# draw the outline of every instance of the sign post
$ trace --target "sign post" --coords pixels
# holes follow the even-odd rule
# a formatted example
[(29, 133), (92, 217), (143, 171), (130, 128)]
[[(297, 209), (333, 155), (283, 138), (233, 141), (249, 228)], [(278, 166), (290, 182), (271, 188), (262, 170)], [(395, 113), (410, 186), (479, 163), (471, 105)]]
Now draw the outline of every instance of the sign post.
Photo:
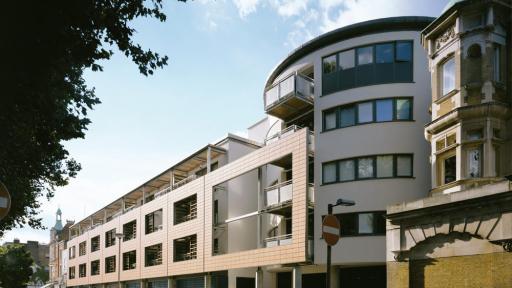
[(0, 181), (0, 220), (4, 218), (8, 213), (10, 209), (11, 205), (11, 198), (9, 193), (7, 189), (4, 184)]

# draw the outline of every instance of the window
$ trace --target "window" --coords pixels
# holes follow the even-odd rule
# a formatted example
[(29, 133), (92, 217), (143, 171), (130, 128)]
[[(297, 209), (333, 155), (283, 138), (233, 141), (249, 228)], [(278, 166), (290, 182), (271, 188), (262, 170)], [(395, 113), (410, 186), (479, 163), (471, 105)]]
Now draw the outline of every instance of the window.
[(136, 251), (134, 250), (132, 251), (131, 251), (123, 253), (123, 270), (128, 270), (135, 269), (136, 267)]
[(91, 252), (94, 252), (99, 250), (100, 248), (100, 236), (98, 236), (100, 235), (96, 236), (92, 238), (91, 239)]
[(444, 183), (442, 184), (447, 184), (455, 181), (456, 179), (456, 156), (454, 155), (452, 156), (447, 158), (443, 160), (444, 168)]
[(146, 267), (158, 265), (162, 264), (162, 244), (158, 244), (150, 246), (149, 246), (145, 248), (145, 265)]
[(136, 220), (131, 221), (123, 225), (123, 241), (128, 241), (136, 238), (136, 231), (137, 233), (136, 224)]
[(213, 211), (214, 215), (214, 225), (220, 224), (219, 223), (219, 202), (217, 199), (215, 200), (214, 201)]
[(393, 63), (394, 61), (394, 46), (391, 42), (386, 44), (380, 44), (376, 45), (376, 63)]
[(174, 262), (177, 262), (189, 260), (197, 258), (197, 235), (193, 235), (173, 240), (174, 246)]
[(481, 129), (475, 129), (473, 130), (469, 130), (467, 133), (467, 139), (471, 141), (474, 140), (481, 140), (483, 137), (483, 130)]
[(69, 248), (69, 259), (74, 259), (76, 255), (75, 252), (75, 250), (76, 246), (73, 246)]
[(386, 155), (367, 156), (356, 158), (339, 160), (326, 163), (323, 163), (322, 167), (324, 175), (323, 178), (323, 184), (327, 184), (341, 182), (379, 178), (408, 178), (413, 177), (413, 154), (390, 154)]
[(145, 218), (145, 234), (149, 234), (157, 231), (162, 229), (163, 227), (163, 213), (162, 209), (160, 209), (146, 215)]
[(393, 120), (393, 99), (386, 99), (382, 100), (377, 100), (376, 103), (376, 122), (380, 122), (391, 121)]
[(339, 53), (339, 68), (340, 70), (344, 70), (352, 68), (355, 66), (355, 52), (352, 48), (352, 50), (349, 50)]
[(202, 168), (195, 172), (195, 175), (199, 177), (202, 176), (206, 175), (207, 173), (207, 167), (203, 167), (205, 168)]
[(323, 60), (323, 73), (325, 74), (332, 73), (336, 71), (336, 55), (331, 55), (333, 56), (325, 57)]
[(483, 22), (483, 18), (481, 14), (476, 14), (474, 15), (466, 16), (464, 20), (465, 30), (467, 30), (475, 28), (482, 26)]
[(456, 133), (451, 133), (453, 134), (446, 135), (440, 139), (436, 141), (436, 150), (439, 151), (444, 150), (442, 149), (450, 148), (451, 146), (456, 144)]
[(470, 178), (474, 178), (481, 177), (481, 153), (481, 147), (476, 147), (468, 149), (468, 170), (469, 168), (468, 174)]
[(112, 273), (116, 271), (116, 256), (105, 257), (105, 273)]
[(210, 171), (214, 171), (218, 169), (219, 165), (219, 163), (217, 162), (215, 162), (211, 164), (210, 167)]
[(109, 247), (115, 245), (116, 243), (116, 236), (115, 238), (116, 229), (114, 229), (107, 231), (105, 234), (105, 247)]
[(501, 76), (501, 47), (500, 45), (496, 45), (494, 48), (493, 61), (493, 69), (494, 81), (496, 82), (500, 82), (502, 81)]
[(373, 63), (373, 46), (369, 46), (365, 47), (362, 47), (357, 49), (357, 64), (360, 65), (370, 64)]
[(82, 256), (86, 254), (86, 241), (82, 241), (84, 242), (79, 243), (79, 256)]
[(442, 64), (442, 84), (443, 82), (442, 91), (442, 96), (446, 95), (455, 89), (455, 61), (453, 57), (448, 60)]
[(352, 88), (376, 84), (413, 82), (413, 48), (412, 41), (391, 41), (393, 42), (382, 43), (360, 47), (338, 52), (337, 54), (329, 55), (322, 59), (323, 66), (322, 89), (323, 95)]
[(324, 131), (343, 128), (360, 124), (396, 121), (410, 121), (413, 119), (412, 114), (412, 98), (403, 98), (387, 98), (348, 104), (332, 108), (323, 112), (323, 127)]
[(80, 264), (79, 267), (79, 278), (87, 277), (86, 276), (86, 264)]
[(174, 203), (174, 225), (176, 225), (188, 221), (192, 220), (197, 218), (197, 195), (195, 194), (184, 199)]
[(100, 273), (100, 261), (98, 260), (96, 260), (91, 262), (91, 275), (99, 275)]
[(73, 266), (74, 267), (69, 267), (69, 275), (68, 273), (69, 279), (74, 279), (75, 277), (75, 267)]
[(404, 42), (397, 42), (396, 45), (396, 61), (399, 62), (408, 62), (412, 61), (412, 43), (408, 41)]
[(323, 165), (323, 170), (322, 168), (323, 176), (323, 183), (331, 183), (336, 182), (336, 163), (334, 162), (332, 163), (328, 163)]
[(375, 212), (348, 213), (340, 214), (335, 214), (340, 223), (341, 228), (340, 232), (341, 236), (354, 236), (377, 235), (385, 235), (385, 211), (379, 211)]

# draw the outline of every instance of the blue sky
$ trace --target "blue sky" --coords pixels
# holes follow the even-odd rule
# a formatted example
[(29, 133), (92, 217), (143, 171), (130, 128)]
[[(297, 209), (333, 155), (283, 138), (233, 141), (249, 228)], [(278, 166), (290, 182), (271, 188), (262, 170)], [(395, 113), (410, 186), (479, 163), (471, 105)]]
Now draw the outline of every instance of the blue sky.
[[(148, 78), (139, 74), (137, 67), (122, 55), (116, 54), (110, 61), (103, 63), (104, 72), (86, 72), (85, 77), (89, 86), (96, 88), (96, 95), (103, 101), (90, 114), (91, 124), (85, 138), (64, 143), (71, 155), (82, 164), (82, 171), (67, 186), (58, 189), (54, 198), (48, 203), (44, 198), (41, 214), (47, 227), (54, 226), (56, 208), (62, 208), (63, 219), (80, 220), (149, 179), (199, 148), (220, 138), (229, 132), (243, 133), (247, 127), (264, 117), (262, 96), (265, 80), (273, 68), (297, 46), (325, 32), (354, 23), (377, 18), (408, 15), (437, 17), (448, 0), (218, 0), (214, 1), (199, 0), (186, 2), (165, 1), (164, 9), (169, 19), (163, 24), (153, 19), (142, 19), (134, 22), (137, 32), (135, 40), (145, 47), (169, 56), (169, 65)], [(22, 228), (8, 232), (0, 242), (14, 239), (49, 241), (49, 231)]]

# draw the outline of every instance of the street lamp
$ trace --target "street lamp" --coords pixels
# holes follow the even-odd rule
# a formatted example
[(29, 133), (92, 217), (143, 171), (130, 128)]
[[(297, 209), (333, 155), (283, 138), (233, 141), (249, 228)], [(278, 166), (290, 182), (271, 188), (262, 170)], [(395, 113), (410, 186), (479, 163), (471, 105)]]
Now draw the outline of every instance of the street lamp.
[[(335, 204), (328, 204), (328, 216), (332, 215), (333, 209), (333, 207), (340, 206), (354, 206), (356, 201), (345, 199), (340, 198), (339, 200), (338, 198)], [(326, 287), (328, 288), (332, 288), (330, 287), (331, 267), (331, 245), (327, 245), (327, 261), (326, 282)]]
[(115, 237), (117, 238), (118, 242), (118, 254), (117, 261), (118, 263), (117, 268), (118, 288), (122, 288), (121, 285), (120, 277), (121, 263), (121, 241), (124, 235), (122, 234), (124, 233), (115, 233)]

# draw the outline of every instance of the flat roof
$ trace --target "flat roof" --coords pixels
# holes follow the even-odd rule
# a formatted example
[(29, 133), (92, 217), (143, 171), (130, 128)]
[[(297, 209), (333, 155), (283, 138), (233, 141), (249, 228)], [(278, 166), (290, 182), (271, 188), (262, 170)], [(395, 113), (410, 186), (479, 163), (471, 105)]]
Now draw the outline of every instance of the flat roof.
[(267, 79), (265, 87), (271, 86), (276, 77), (284, 71), (289, 66), (298, 60), (311, 53), (317, 50), (332, 44), (348, 39), (364, 35), (383, 32), (400, 31), (421, 31), (431, 23), (436, 18), (421, 16), (403, 16), (399, 17), (394, 17), (384, 18), (366, 21), (342, 27), (321, 35), (303, 44), (294, 50), (283, 60), (276, 66)]

